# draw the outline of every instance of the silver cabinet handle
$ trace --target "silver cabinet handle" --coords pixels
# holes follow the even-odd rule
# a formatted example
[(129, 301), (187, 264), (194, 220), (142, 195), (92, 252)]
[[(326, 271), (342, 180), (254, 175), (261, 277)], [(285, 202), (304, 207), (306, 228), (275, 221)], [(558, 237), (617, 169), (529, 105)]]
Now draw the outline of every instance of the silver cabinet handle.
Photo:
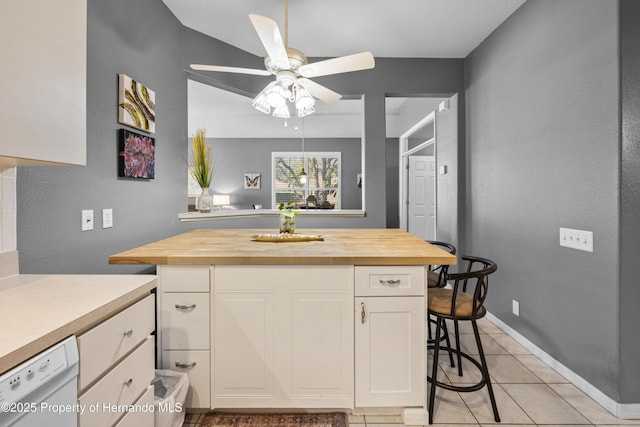
[(196, 362), (187, 363), (175, 362), (175, 366), (178, 368), (185, 369), (190, 369), (196, 366)]
[(122, 334), (126, 337), (131, 337), (133, 333), (133, 329), (129, 329), (127, 330)]
[(381, 285), (390, 287), (394, 287), (398, 286), (401, 282), (401, 280), (399, 279), (394, 279), (384, 280), (380, 279), (379, 281)]
[(124, 382), (124, 384), (125, 386), (130, 387), (132, 385), (133, 381), (133, 379), (131, 378)]
[(179, 310), (188, 311), (192, 310), (196, 308), (196, 304), (187, 305), (181, 304), (175, 304), (175, 308)]
[(364, 324), (366, 319), (366, 313), (365, 306), (364, 302), (361, 302), (361, 323)]

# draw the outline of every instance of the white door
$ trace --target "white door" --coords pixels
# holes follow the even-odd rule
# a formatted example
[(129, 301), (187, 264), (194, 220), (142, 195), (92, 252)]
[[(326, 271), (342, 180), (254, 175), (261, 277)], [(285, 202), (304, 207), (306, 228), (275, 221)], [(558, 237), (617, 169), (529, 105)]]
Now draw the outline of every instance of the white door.
[(424, 352), (424, 297), (364, 297), (355, 299), (357, 314), (355, 320), (356, 380), (355, 407), (400, 407), (423, 406), (425, 401)]
[(409, 161), (408, 188), (409, 192), (407, 213), (408, 217), (408, 231), (411, 233), (424, 240), (435, 240), (435, 156), (410, 156)]

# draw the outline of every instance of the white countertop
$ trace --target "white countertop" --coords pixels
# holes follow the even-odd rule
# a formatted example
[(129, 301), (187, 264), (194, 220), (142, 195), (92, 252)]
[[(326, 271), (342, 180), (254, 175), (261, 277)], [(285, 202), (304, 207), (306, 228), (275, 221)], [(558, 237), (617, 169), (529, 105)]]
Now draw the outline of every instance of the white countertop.
[(0, 374), (33, 356), (68, 336), (80, 334), (147, 295), (156, 285), (156, 276), (150, 275), (14, 275), (0, 280)]

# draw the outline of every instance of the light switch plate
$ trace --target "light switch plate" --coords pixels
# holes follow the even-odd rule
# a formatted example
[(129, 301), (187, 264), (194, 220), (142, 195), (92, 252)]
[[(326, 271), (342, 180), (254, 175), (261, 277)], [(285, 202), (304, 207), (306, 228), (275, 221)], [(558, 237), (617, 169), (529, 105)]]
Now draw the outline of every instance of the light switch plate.
[(561, 246), (589, 252), (593, 252), (593, 232), (589, 231), (565, 228), (560, 228), (559, 235), (559, 242)]
[(103, 209), (102, 212), (102, 228), (104, 229), (113, 227), (113, 213), (112, 209)]
[(81, 230), (84, 231), (88, 231), (93, 230), (94, 226), (93, 210), (82, 210), (82, 221)]

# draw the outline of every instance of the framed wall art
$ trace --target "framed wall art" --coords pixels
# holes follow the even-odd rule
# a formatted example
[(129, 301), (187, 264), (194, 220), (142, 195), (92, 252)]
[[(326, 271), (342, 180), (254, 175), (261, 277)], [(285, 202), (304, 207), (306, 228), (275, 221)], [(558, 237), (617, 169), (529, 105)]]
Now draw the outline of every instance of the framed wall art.
[(155, 92), (124, 74), (119, 74), (118, 109), (118, 119), (119, 123), (139, 129), (151, 133), (155, 133), (155, 122), (156, 118), (155, 109)]
[(118, 166), (118, 177), (145, 179), (154, 179), (155, 175), (155, 142), (154, 138), (136, 133), (125, 129), (120, 129), (119, 133)]
[(260, 185), (261, 175), (260, 173), (244, 173), (244, 189), (260, 189)]

